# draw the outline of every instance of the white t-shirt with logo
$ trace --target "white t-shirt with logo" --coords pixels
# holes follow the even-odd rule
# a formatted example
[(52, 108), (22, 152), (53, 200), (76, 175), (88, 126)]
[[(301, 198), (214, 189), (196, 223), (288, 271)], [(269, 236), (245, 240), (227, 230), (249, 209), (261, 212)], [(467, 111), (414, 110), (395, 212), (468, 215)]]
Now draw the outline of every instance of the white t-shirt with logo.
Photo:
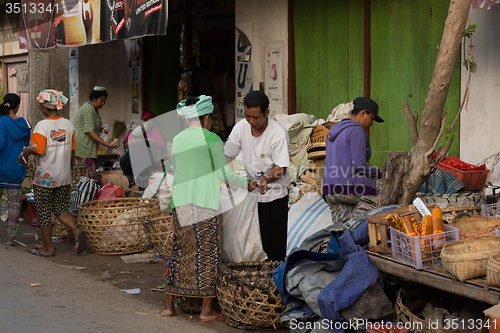
[(58, 117), (56, 118), (47, 118), (37, 123), (33, 132), (31, 143), (35, 151), (38, 155), (33, 184), (45, 187), (57, 187), (71, 184), (72, 180), (71, 165), (71, 153), (75, 148), (75, 132), (71, 122), (67, 118)]
[(251, 125), (245, 120), (239, 121), (233, 128), (224, 148), (225, 155), (234, 159), (241, 152), (243, 159), (245, 176), (250, 179), (257, 180), (266, 175), (277, 166), (287, 169), (286, 175), (268, 184), (268, 191), (264, 194), (259, 194), (258, 201), (262, 203), (270, 202), (288, 195), (288, 187), (291, 180), (288, 169), (290, 167), (289, 144), (290, 139), (287, 131), (283, 125), (268, 117), (268, 125), (264, 132), (258, 137), (254, 137), (251, 133)]

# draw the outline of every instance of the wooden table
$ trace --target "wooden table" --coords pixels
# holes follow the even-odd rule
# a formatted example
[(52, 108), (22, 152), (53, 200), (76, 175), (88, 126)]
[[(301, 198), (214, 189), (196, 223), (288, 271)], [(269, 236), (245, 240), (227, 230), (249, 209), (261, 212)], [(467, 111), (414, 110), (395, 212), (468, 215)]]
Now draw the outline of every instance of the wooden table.
[(437, 266), (420, 270), (413, 267), (400, 261), (393, 259), (391, 255), (369, 251), (366, 252), (379, 270), (379, 271), (432, 287), (441, 290), (458, 295), (464, 296), (473, 299), (490, 304), (496, 304), (500, 303), (500, 288), (487, 286), (485, 277), (476, 278), (461, 282), (450, 274), (441, 266)]

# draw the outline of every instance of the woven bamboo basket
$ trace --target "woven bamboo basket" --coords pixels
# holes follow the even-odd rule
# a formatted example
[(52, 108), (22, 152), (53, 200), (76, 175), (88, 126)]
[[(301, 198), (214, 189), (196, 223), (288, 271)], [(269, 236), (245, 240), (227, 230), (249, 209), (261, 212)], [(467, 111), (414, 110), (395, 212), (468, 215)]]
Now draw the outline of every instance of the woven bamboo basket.
[[(423, 313), (426, 306), (430, 303), (435, 307), (446, 308), (452, 312), (451, 306), (462, 304), (459, 300), (459, 296), (439, 290), (420, 284), (412, 282), (407, 282), (398, 291), (395, 305), (395, 311), (398, 323), (402, 323), (415, 329), (415, 331), (432, 332), (446, 332), (444, 331), (442, 318), (432, 317), (424, 317)], [(429, 323), (438, 324), (437, 328), (434, 326), (429, 328)]]
[(182, 312), (187, 313), (197, 314), (201, 313), (203, 298), (188, 297), (182, 296), (174, 296), (174, 301), (177, 306)]
[(443, 215), (443, 220), (447, 223), (449, 223), (454, 220), (463, 217), (480, 216), (481, 214), (481, 207), (479, 206), (470, 206), (466, 207), (460, 207), (444, 208), (442, 209)]
[(500, 227), (500, 218), (478, 217), (461, 217), (450, 222), (449, 224), (459, 229), (460, 239), (468, 238), (472, 238), (482, 236), (495, 236), (495, 230)]
[(489, 258), (487, 262), (487, 266), (486, 281), (487, 285), (490, 286), (500, 287), (500, 255), (494, 255)]
[(487, 271), (487, 262), (490, 256), (500, 254), (500, 236), (484, 236), (482, 237), (468, 238), (455, 242), (449, 243), (444, 245), (441, 254), (442, 264), (445, 269), (461, 281), (478, 277), (485, 276)]
[(111, 255), (141, 252), (150, 248), (152, 244), (150, 238), (147, 234), (143, 224), (144, 222), (158, 217), (162, 214), (160, 210), (158, 199), (128, 198), (117, 198), (115, 199), (110, 199), (90, 201), (80, 205), (78, 215), (78, 222), (82, 230), (87, 231), (87, 244), (94, 253)]
[(322, 190), (324, 173), (325, 169), (325, 161), (327, 161), (323, 158), (316, 161), (316, 191), (320, 194), (322, 195)]
[(166, 257), (170, 255), (173, 249), (173, 228), (171, 224), (172, 222), (172, 215), (161, 215), (151, 219), (143, 220), (143, 224), (146, 231), (152, 242), (155, 246), (155, 248), (159, 255), (166, 259)]
[(285, 313), (285, 308), (280, 296), (272, 275), (281, 262), (271, 262), (266, 262), (236, 263), (224, 264), (222, 265), (217, 282), (217, 298), (227, 324), (233, 327), (250, 330), (281, 326), (280, 317)]

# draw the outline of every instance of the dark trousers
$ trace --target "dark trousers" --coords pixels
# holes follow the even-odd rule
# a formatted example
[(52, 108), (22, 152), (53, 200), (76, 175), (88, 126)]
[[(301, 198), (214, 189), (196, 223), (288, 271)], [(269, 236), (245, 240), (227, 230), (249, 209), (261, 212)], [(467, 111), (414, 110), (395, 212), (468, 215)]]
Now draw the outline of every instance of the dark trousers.
[(286, 255), (287, 232), (288, 208), (288, 195), (283, 198), (277, 199), (271, 202), (265, 203), (258, 203), (258, 211), (261, 237), (262, 239), (263, 248), (270, 260), (277, 261), (283, 261)]

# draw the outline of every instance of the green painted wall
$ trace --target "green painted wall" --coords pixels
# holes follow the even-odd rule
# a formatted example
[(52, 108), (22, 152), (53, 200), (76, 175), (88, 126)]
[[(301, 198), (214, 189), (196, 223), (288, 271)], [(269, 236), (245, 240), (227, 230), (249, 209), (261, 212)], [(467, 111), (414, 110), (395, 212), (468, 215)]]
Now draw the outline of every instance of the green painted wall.
[[(388, 151), (409, 151), (412, 147), (403, 105), (409, 103), (411, 110), (422, 113), (434, 69), (437, 53), (437, 45), (440, 43), (449, 6), (449, 0), (371, 0), (371, 43), (372, 51), (371, 96), (379, 105), (381, 117), (386, 121), (381, 124), (375, 123), (370, 132), (373, 156), (370, 162), (381, 167), (386, 157)], [(364, 1), (326, 0), (315, 1), (313, 6), (309, 0), (295, 0), (294, 7), (297, 112), (313, 113), (316, 117), (325, 119), (338, 104), (352, 101), (355, 97), (363, 95), (363, 54), (364, 46), (363, 33)], [(446, 105), (449, 113), (447, 123), (451, 124), (458, 110), (459, 100), (459, 75), (460, 65), (457, 61)], [(450, 154), (458, 157), (458, 136), (454, 141)]]
[[(371, 28), (372, 58), (371, 98), (378, 102), (380, 115), (386, 121), (380, 124), (375, 123), (370, 132), (370, 140), (372, 145), (373, 155), (371, 162), (380, 167), (385, 160), (388, 151), (409, 151), (412, 146), (403, 105), (407, 102), (413, 112), (418, 111), (420, 120), (434, 70), (437, 53), (437, 47), (440, 43), (449, 7), (449, 0), (371, 0)], [(446, 104), (448, 111), (447, 123), (451, 124), (457, 113), (459, 105), (460, 64), (457, 60)], [(458, 136), (456, 137), (450, 155), (458, 156)]]
[(363, 94), (363, 31), (364, 27), (363, 18), (363, 0), (340, 1), (318, 0), (313, 2), (304, 0), (295, 0), (294, 7), (296, 79), (297, 113), (303, 113), (314, 114), (316, 117), (326, 119), (334, 107), (341, 103), (346, 103)]

